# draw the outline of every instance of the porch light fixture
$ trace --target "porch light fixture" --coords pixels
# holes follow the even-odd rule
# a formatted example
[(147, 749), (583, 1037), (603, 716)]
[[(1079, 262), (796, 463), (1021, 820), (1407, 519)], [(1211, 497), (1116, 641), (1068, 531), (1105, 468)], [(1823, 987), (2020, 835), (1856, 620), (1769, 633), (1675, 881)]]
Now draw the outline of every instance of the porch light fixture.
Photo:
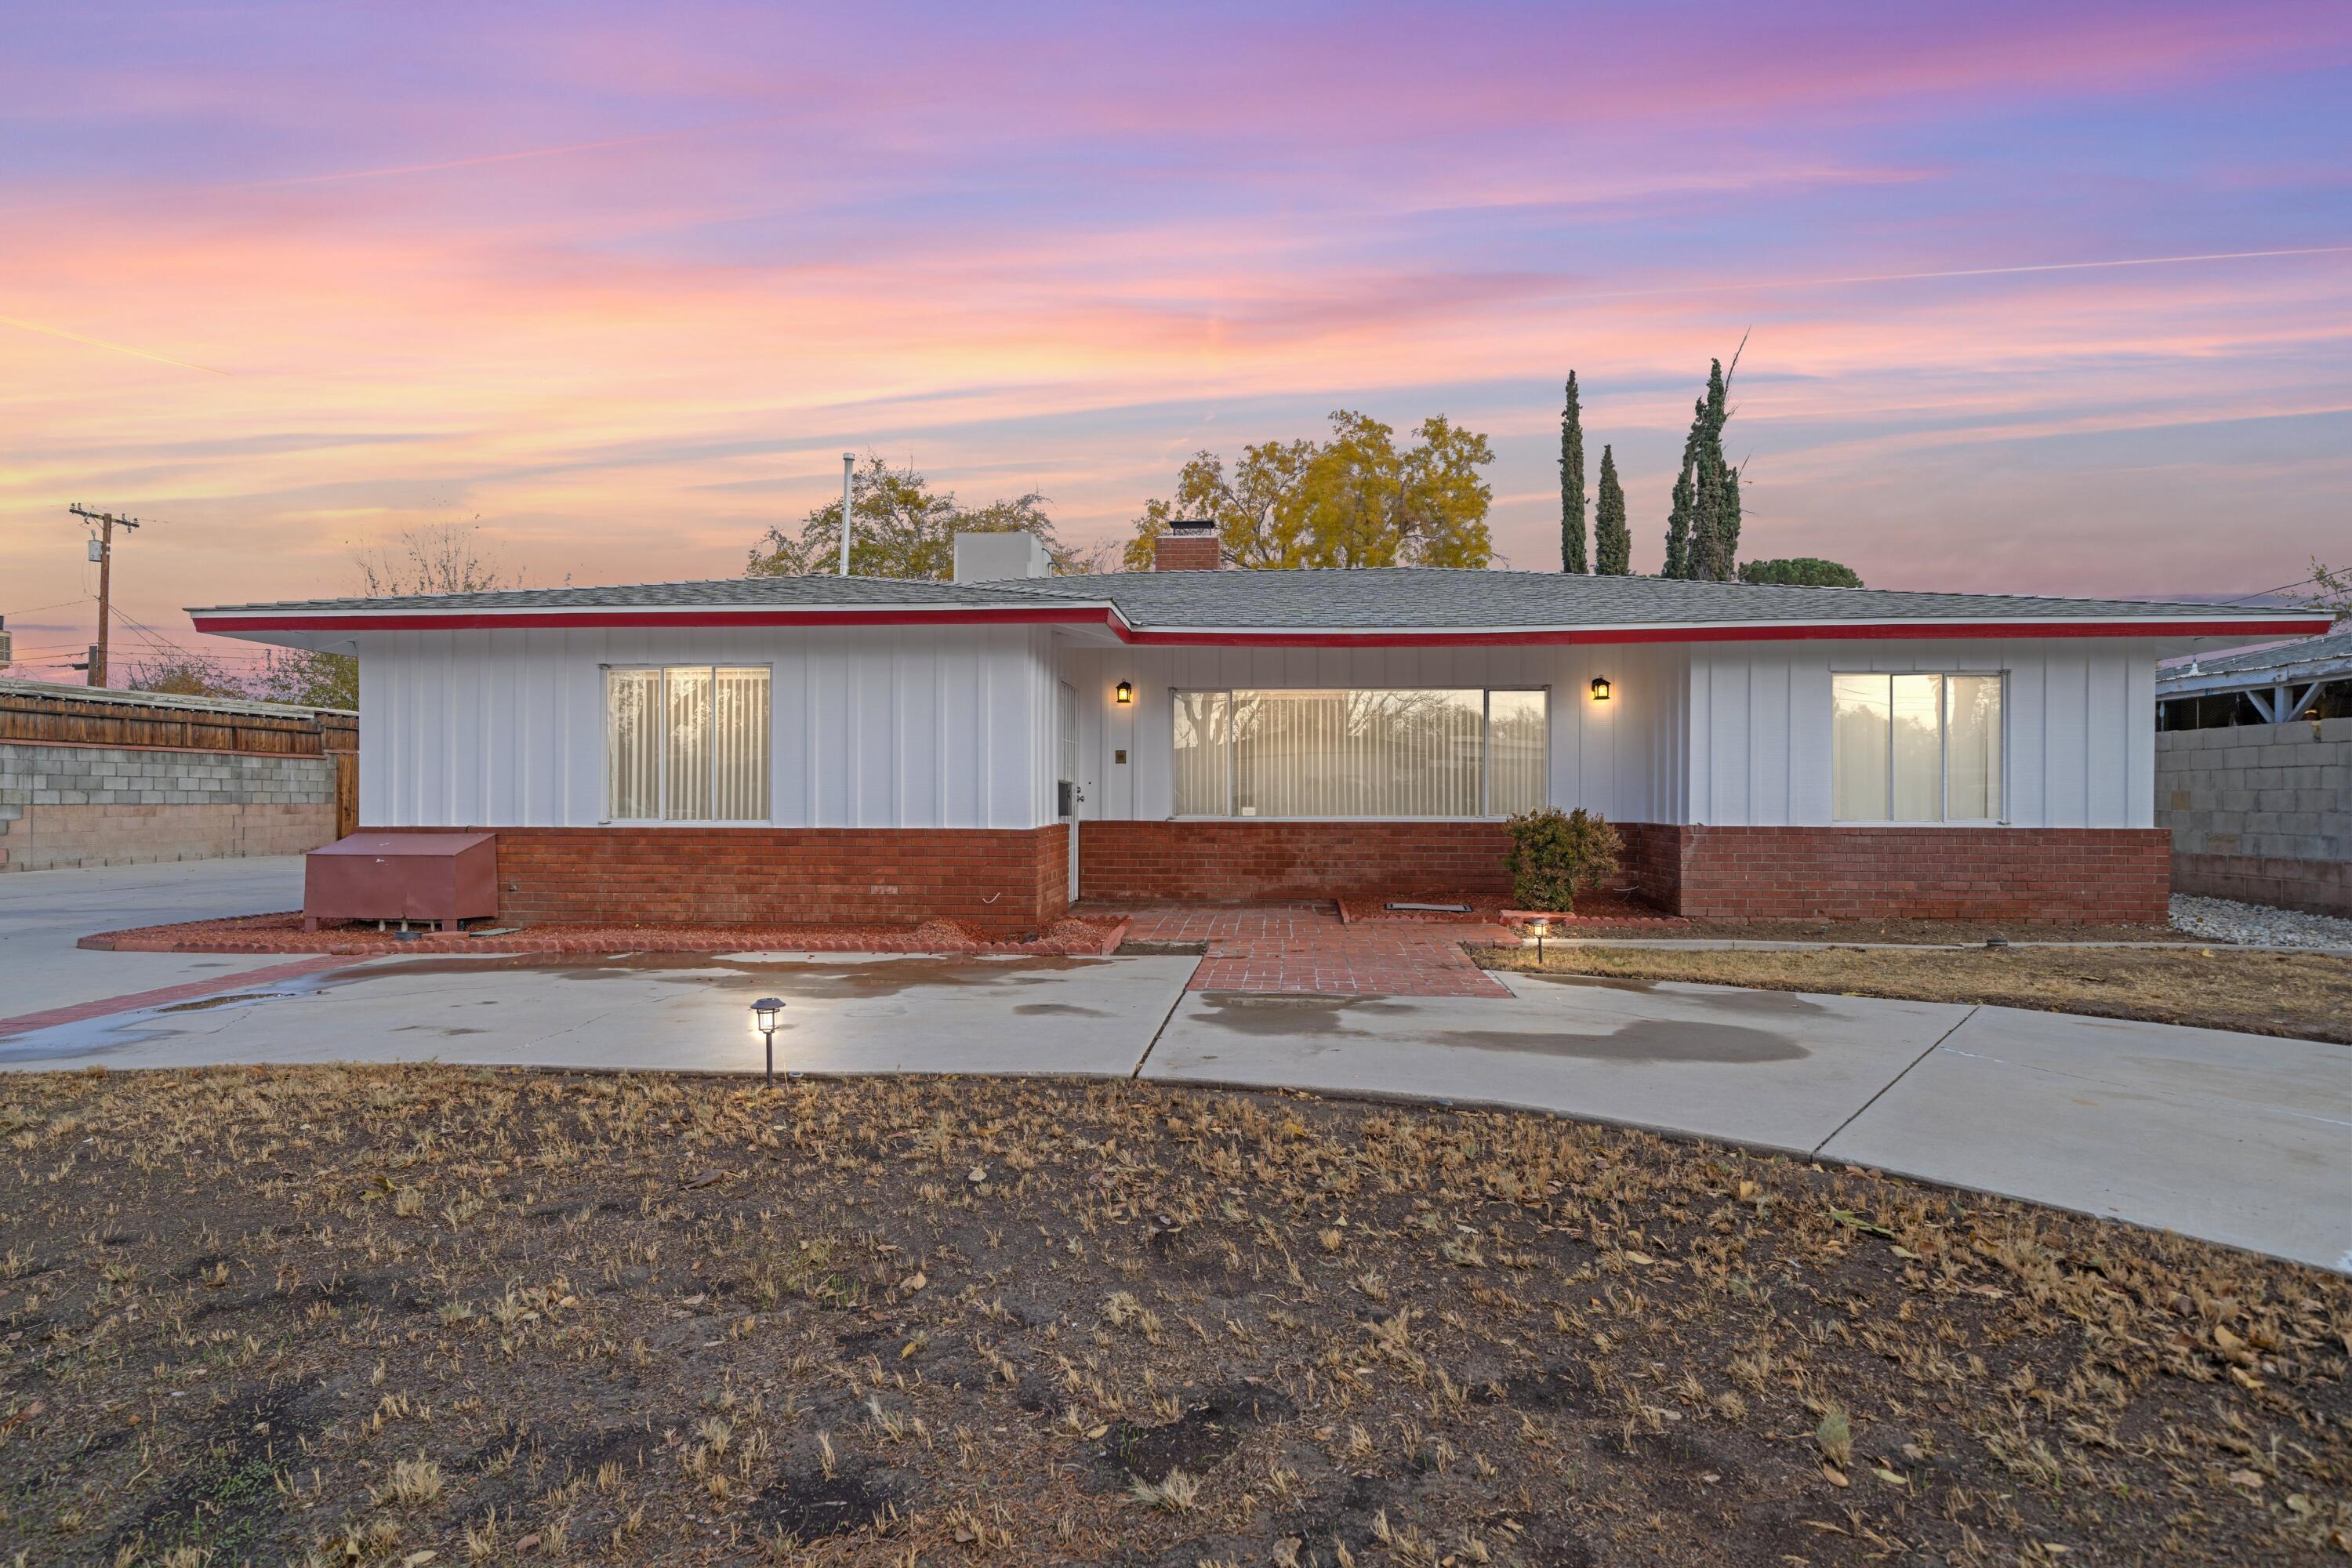
[(771, 1088), (773, 1082), (773, 1035), (785, 1005), (781, 999), (771, 996), (759, 999), (751, 1005), (755, 1027), (763, 1035), (766, 1049), (766, 1082)]
[(1122, 680), (1117, 684), (1115, 690), (1116, 702), (1119, 705), (1130, 705), (1133, 700), (1133, 687), (1131, 681)]
[(1611, 682), (1605, 678), (1595, 677), (1589, 685), (1594, 701), (1606, 701), (1610, 700), (1612, 690)]

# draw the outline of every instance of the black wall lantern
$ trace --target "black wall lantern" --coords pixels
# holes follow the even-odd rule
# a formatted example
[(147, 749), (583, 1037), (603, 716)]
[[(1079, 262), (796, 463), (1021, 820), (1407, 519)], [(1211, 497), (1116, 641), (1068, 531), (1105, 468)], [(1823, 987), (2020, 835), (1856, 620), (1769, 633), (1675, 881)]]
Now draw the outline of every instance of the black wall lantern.
[(1133, 700), (1133, 687), (1131, 682), (1123, 679), (1116, 686), (1116, 702), (1120, 705), (1130, 705)]
[(1597, 701), (1606, 701), (1610, 700), (1612, 691), (1611, 683), (1607, 679), (1595, 677), (1591, 681), (1590, 688), (1593, 700)]

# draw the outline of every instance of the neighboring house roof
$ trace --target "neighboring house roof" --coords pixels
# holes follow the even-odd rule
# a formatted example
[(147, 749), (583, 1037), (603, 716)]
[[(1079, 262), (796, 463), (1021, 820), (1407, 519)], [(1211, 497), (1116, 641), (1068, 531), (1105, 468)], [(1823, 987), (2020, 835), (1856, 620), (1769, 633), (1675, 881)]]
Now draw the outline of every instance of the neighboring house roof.
[(2172, 698), (2352, 678), (2352, 624), (2325, 635), (2266, 647), (2227, 651), (2158, 669), (2158, 696)]
[(1129, 642), (1594, 641), (1751, 639), (1763, 637), (1934, 636), (2291, 636), (2325, 624), (2305, 614), (2179, 604), (1760, 584), (1476, 570), (1388, 568), (1359, 570), (1150, 572), (957, 584), (827, 575), (478, 593), (403, 598), (282, 602), (191, 610), (199, 630), (230, 635), (375, 629), (659, 624), (893, 624), (940, 620), (1097, 623)]
[(0, 698), (35, 698), (78, 703), (87, 702), (267, 717), (307, 717), (320, 713), (357, 716), (353, 710), (249, 700), (189, 696), (45, 681), (18, 678), (0, 678)]

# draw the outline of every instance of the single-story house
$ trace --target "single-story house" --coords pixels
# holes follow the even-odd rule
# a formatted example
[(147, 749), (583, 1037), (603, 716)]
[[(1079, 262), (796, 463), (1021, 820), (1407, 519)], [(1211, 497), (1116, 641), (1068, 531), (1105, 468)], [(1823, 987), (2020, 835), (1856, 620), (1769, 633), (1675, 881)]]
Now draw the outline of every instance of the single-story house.
[(1214, 536), (1189, 530), (1162, 539), (1159, 572), (1056, 577), (1027, 535), (963, 536), (953, 582), (812, 576), (247, 605), (191, 611), (201, 631), (361, 658), (362, 829), (495, 831), (503, 921), (963, 921), (994, 930), (1035, 929), (1075, 901), (1325, 897), (1348, 891), (1506, 891), (1504, 817), (1542, 805), (1594, 809), (1624, 833), (1631, 881), (1664, 909), (1704, 916), (1987, 916), (2013, 921), (2162, 918), (2170, 845), (2154, 821), (2153, 712), (2159, 657), (2323, 628), (2312, 615), (2187, 605), (1767, 585), (1475, 570), (1219, 571)]

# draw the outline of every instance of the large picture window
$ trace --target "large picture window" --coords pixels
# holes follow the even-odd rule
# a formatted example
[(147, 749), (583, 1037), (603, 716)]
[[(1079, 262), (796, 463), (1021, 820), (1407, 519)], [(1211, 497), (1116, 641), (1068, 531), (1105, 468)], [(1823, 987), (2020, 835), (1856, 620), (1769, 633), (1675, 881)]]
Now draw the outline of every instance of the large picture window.
[(1833, 820), (1862, 822), (1999, 821), (2002, 812), (2002, 678), (1996, 674), (1871, 674), (1835, 675), (1832, 741)]
[(764, 667), (681, 666), (606, 669), (605, 818), (615, 821), (764, 821), (770, 816), (770, 671)]
[(1179, 690), (1174, 693), (1174, 807), (1176, 815), (1273, 817), (1471, 817), (1510, 815), (1540, 807), (1547, 801), (1548, 706), (1544, 690), (1427, 689)]

